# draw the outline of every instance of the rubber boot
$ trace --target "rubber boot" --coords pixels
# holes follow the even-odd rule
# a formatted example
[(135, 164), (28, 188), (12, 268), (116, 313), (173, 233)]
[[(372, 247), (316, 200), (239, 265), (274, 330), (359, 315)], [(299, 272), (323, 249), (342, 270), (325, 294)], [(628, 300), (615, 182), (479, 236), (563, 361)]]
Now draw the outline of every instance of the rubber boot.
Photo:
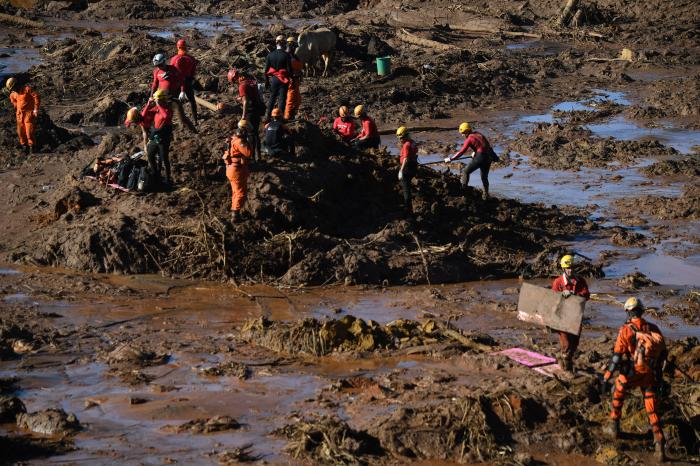
[(655, 459), (660, 463), (666, 462), (667, 458), (665, 453), (665, 449), (664, 442), (655, 442)]
[(241, 220), (240, 211), (234, 210), (231, 213), (231, 221), (232, 223), (236, 223)]
[(21, 151), (26, 155), (30, 154), (29, 153), (29, 146), (25, 145), (21, 145)]
[(26, 152), (30, 155), (33, 155), (35, 153), (34, 149), (32, 145), (29, 145), (28, 148), (28, 152)]
[(489, 199), (489, 196), (488, 191), (483, 191), (482, 195), (482, 199), (485, 201)]

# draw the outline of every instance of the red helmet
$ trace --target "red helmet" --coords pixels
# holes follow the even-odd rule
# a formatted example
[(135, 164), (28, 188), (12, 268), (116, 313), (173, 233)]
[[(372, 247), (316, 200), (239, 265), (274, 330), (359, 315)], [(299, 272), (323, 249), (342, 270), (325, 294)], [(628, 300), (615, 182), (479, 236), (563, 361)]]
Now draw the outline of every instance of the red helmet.
[(179, 49), (186, 49), (187, 47), (186, 41), (183, 39), (181, 39), (177, 41), (176, 46)]
[(227, 78), (230, 83), (233, 83), (237, 76), (238, 76), (238, 72), (237, 68), (233, 68), (228, 71)]

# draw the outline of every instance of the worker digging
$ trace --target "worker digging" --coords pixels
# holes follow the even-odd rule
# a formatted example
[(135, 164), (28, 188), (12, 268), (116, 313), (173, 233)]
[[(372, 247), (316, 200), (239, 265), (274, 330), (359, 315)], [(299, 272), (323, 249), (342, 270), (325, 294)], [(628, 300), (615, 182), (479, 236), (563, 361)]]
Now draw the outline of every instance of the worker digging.
[[(694, 34), (700, 18), (695, 2), (622, 0), (452, 2), (406, 0), (402, 2), (138, 2), (134, 0), (55, 2), (41, 0), (0, 5), (0, 187), (4, 203), (0, 257), (0, 464), (341, 464), (630, 465), (700, 463), (700, 161), (698, 43)], [(469, 186), (477, 170), (483, 186)]]

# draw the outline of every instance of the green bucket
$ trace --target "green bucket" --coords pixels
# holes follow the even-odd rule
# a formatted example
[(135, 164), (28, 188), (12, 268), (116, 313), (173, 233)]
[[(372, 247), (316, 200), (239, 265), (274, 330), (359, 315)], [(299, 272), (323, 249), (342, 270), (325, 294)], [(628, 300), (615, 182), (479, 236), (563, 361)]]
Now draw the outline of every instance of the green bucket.
[(377, 71), (378, 75), (383, 76), (387, 75), (391, 73), (391, 57), (382, 57), (376, 59), (377, 67)]

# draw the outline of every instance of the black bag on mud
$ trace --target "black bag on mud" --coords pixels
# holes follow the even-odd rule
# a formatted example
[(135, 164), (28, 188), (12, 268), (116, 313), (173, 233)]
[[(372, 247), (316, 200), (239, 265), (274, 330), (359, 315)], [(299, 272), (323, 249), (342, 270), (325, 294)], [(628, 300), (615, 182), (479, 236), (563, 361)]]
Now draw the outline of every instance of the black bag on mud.
[(127, 184), (124, 186), (130, 191), (137, 191), (138, 186), (138, 182), (141, 174), (141, 169), (147, 165), (141, 161), (134, 163), (128, 177)]
[(116, 168), (116, 181), (118, 185), (128, 189), (129, 179), (134, 167), (134, 164), (130, 157), (126, 157), (125, 159), (119, 162)]
[(155, 185), (155, 177), (151, 173), (148, 166), (145, 166), (140, 169), (140, 173), (138, 178), (137, 187), (137, 191), (142, 192), (150, 192), (154, 191)]

